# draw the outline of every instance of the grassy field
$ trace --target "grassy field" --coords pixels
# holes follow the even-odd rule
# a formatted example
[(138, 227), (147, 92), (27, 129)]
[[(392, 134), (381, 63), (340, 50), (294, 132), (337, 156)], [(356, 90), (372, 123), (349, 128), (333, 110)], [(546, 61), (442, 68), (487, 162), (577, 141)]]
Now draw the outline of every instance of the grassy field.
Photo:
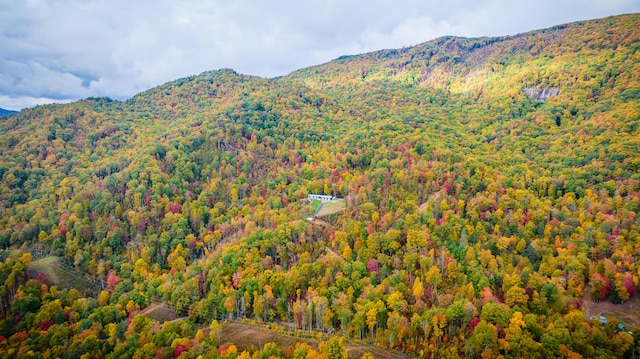
[(55, 268), (55, 264), (60, 260), (56, 257), (46, 257), (39, 260), (33, 261), (28, 271), (33, 274), (38, 275), (41, 273), (45, 275), (45, 282), (55, 285), (59, 285), (61, 281)]
[(231, 343), (237, 346), (240, 351), (255, 348), (262, 349), (263, 345), (270, 342), (275, 342), (280, 347), (294, 346), (298, 342), (304, 342), (317, 349), (318, 347), (318, 342), (310, 339), (296, 338), (280, 334), (267, 329), (256, 326), (238, 323), (229, 322), (222, 324), (221, 341)]
[[(240, 351), (255, 348), (261, 349), (265, 343), (274, 342), (280, 347), (294, 347), (297, 342), (305, 342), (318, 351), (319, 343), (317, 340), (297, 338), (277, 333), (265, 328), (239, 323), (223, 323), (221, 335), (221, 342), (233, 343)], [(366, 344), (347, 344), (347, 351), (348, 357), (352, 359), (359, 359), (364, 353), (369, 352), (376, 358), (387, 359), (393, 359), (408, 358), (400, 353), (379, 348)]]
[(340, 199), (333, 201), (324, 203), (316, 215), (316, 217), (321, 217), (331, 215), (337, 213), (346, 209), (346, 203), (345, 199)]
[(322, 205), (322, 202), (320, 200), (316, 199), (315, 199), (311, 201), (310, 205), (313, 209), (314, 213), (319, 210)]
[(44, 273), (46, 283), (51, 286), (54, 285), (61, 289), (69, 289), (74, 288), (82, 293), (89, 295), (95, 295), (99, 292), (100, 288), (90, 280), (91, 277), (61, 262), (60, 258), (54, 256), (50, 256), (34, 261), (31, 265), (28, 270), (31, 275), (35, 277)]
[(145, 309), (142, 313), (148, 317), (162, 323), (166, 321), (171, 321), (182, 318), (175, 313), (175, 310), (163, 303), (153, 305)]

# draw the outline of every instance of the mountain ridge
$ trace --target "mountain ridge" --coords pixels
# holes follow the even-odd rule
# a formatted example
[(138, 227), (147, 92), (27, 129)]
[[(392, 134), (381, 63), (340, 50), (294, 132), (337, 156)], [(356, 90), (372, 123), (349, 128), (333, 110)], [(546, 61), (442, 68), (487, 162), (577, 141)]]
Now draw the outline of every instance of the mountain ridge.
[(0, 109), (0, 116), (6, 116), (13, 115), (18, 113), (18, 111), (8, 110), (1, 108)]

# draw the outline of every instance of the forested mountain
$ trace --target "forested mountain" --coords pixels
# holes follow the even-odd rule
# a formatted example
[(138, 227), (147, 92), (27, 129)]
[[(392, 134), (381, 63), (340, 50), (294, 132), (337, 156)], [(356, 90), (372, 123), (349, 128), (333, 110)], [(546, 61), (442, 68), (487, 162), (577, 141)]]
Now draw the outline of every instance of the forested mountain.
[[(494, 38), (441, 38), (412, 47), (350, 56), (274, 79), (246, 76), (227, 69), (176, 80), (123, 101), (95, 97), (65, 105), (38, 106), (0, 120), (0, 278), (0, 352), (2, 357), (230, 357), (340, 357), (346, 343), (363, 342), (421, 357), (520, 358), (637, 357), (640, 353), (640, 317), (624, 303), (638, 303), (640, 232), (640, 14), (633, 14), (563, 25), (513, 36)], [(240, 343), (220, 343), (219, 320), (238, 317), (327, 341), (318, 347), (270, 345), (240, 353)], [(36, 259), (55, 255), (60, 266), (96, 282), (97, 294), (52, 277)], [(308, 194), (326, 194), (345, 199), (346, 210), (313, 221), (314, 205), (306, 200)], [(154, 303), (165, 303), (189, 319), (162, 324), (141, 311)], [(605, 304), (626, 316), (602, 315), (588, 307)]]
[(15, 114), (18, 112), (16, 111), (7, 110), (0, 108), (0, 109), (0, 116), (3, 116)]

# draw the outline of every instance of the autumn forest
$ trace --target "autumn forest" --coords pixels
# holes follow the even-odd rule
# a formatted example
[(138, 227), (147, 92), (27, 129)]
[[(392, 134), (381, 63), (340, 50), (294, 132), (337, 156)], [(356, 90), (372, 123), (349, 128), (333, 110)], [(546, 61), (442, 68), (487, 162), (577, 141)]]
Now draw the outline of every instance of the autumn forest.
[[(434, 358), (636, 358), (640, 356), (640, 52), (639, 13), (563, 25), (513, 36), (490, 38), (444, 37), (411, 47), (347, 56), (274, 79), (246, 76), (226, 68), (176, 80), (121, 101), (94, 97), (68, 104), (39, 106), (0, 119), (0, 357), (13, 358), (395, 358), (415, 357)], [(248, 343), (227, 334), (235, 324), (291, 341)], [(338, 200), (323, 204), (307, 198), (311, 193), (333, 196)], [(153, 314), (159, 306), (170, 312), (167, 318)]]

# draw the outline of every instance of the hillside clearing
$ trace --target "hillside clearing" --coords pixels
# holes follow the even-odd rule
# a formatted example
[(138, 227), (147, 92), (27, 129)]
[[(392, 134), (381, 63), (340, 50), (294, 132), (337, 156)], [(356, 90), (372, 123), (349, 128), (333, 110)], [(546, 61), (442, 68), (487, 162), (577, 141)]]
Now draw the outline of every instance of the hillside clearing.
[(172, 321), (185, 318), (186, 317), (181, 317), (176, 314), (174, 309), (170, 308), (169, 306), (164, 303), (160, 303), (151, 306), (142, 311), (148, 318), (153, 319), (161, 323), (168, 321)]
[(623, 303), (615, 304), (607, 300), (598, 302), (595, 302), (588, 293), (588, 290), (585, 290), (585, 295), (583, 301), (583, 306), (586, 318), (594, 316), (598, 317), (601, 314), (608, 318), (615, 318), (622, 324), (633, 327), (640, 328), (640, 296), (635, 295)]
[[(277, 333), (265, 328), (239, 323), (231, 323), (227, 322), (222, 325), (221, 340), (223, 342), (233, 343), (241, 351), (250, 349), (261, 348), (267, 343), (274, 342), (280, 347), (294, 347), (296, 343), (303, 342), (318, 350), (319, 346), (319, 341), (311, 339), (297, 338)], [(369, 352), (376, 358), (387, 359), (408, 358), (405, 355), (366, 344), (347, 344), (347, 351), (349, 358), (356, 359), (360, 358), (364, 353)]]
[(30, 274), (35, 277), (44, 274), (45, 283), (51, 286), (56, 286), (61, 289), (69, 289), (74, 288), (82, 293), (89, 295), (95, 295), (101, 290), (100, 286), (90, 280), (93, 279), (86, 274), (74, 268), (63, 263), (60, 258), (53, 256), (49, 256), (35, 261), (30, 265), (29, 270)]
[(344, 198), (324, 203), (316, 213), (315, 217), (322, 217), (331, 215), (342, 211), (346, 209), (346, 202)]

